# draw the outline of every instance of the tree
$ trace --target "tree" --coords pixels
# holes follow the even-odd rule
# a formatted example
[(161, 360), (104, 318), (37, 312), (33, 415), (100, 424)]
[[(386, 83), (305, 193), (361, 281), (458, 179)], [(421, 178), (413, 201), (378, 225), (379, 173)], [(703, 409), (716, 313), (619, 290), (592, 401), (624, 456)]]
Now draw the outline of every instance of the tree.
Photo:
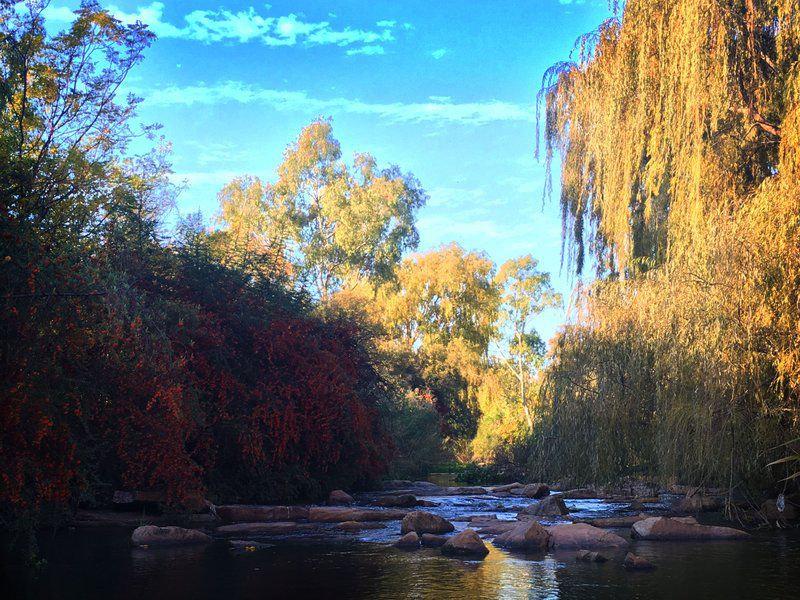
[(540, 100), (544, 101), (546, 160), (549, 165), (558, 153), (561, 163), (561, 198), (565, 246), (579, 272), (591, 256), (602, 276), (575, 295), (575, 320), (558, 333), (541, 388), (542, 432), (536, 456), (558, 466), (551, 476), (571, 476), (588, 482), (644, 472), (657, 477), (761, 487), (791, 475), (784, 462), (767, 463), (785, 453), (796, 454), (800, 424), (800, 343), (797, 335), (800, 311), (800, 188), (797, 184), (800, 161), (800, 2), (740, 0), (628, 0), (618, 15), (581, 40), (577, 62), (557, 64), (546, 75)]
[(395, 281), (384, 286), (379, 304), (385, 322), (393, 335), (410, 347), (418, 346), (447, 345), (456, 338), (462, 340), (479, 356), (485, 356), (494, 332), (494, 326), (498, 308), (498, 293), (493, 280), (495, 265), (484, 253), (467, 252), (455, 242), (405, 259), (397, 271)]
[(282, 278), (293, 272), (287, 256), (291, 239), (296, 233), (290, 208), (280, 202), (272, 186), (264, 183), (257, 177), (244, 176), (233, 179), (218, 194), (220, 210), (215, 221), (223, 227), (216, 245), (219, 249), (220, 258), (224, 264), (234, 265), (276, 279)]
[(296, 141), (287, 148), (274, 185), (264, 185), (258, 179), (242, 178), (233, 181), (220, 192), (221, 213), (220, 220), (236, 241), (237, 247), (249, 244), (270, 245), (285, 253), (287, 260), (295, 264), (298, 277), (313, 289), (317, 297), (325, 303), (347, 278), (367, 280), (374, 286), (390, 279), (404, 252), (417, 246), (418, 235), (414, 225), (415, 212), (425, 203), (427, 196), (413, 176), (402, 172), (395, 166), (379, 170), (376, 160), (368, 154), (356, 154), (352, 166), (342, 162), (339, 142), (333, 136), (330, 121), (318, 120), (304, 128)]
[[(501, 267), (496, 278), (497, 283), (503, 291), (500, 310), (500, 331), (506, 332), (507, 354), (503, 363), (512, 372), (518, 383), (519, 397), (529, 428), (533, 429), (533, 422), (527, 394), (528, 388), (536, 370), (540, 367), (545, 348), (543, 342), (532, 325), (532, 320), (546, 309), (561, 306), (561, 295), (555, 292), (551, 286), (549, 273), (538, 272), (538, 261), (528, 254), (520, 258), (507, 260)], [(500, 351), (505, 354), (502, 347)]]

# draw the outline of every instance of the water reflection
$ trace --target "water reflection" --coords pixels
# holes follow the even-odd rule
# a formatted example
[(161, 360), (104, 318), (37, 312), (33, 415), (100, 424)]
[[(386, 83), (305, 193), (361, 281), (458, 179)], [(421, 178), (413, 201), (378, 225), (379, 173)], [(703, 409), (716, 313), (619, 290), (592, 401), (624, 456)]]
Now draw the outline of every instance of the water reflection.
[(483, 560), (472, 561), (446, 558), (431, 551), (424, 551), (413, 553), (393, 553), (387, 557), (386, 568), (376, 595), (383, 598), (400, 598), (453, 600), (467, 598), (507, 599), (528, 599), (539, 600), (559, 598), (559, 585), (556, 573), (559, 563), (552, 557), (540, 555), (536, 557), (514, 556), (488, 545), (490, 552)]

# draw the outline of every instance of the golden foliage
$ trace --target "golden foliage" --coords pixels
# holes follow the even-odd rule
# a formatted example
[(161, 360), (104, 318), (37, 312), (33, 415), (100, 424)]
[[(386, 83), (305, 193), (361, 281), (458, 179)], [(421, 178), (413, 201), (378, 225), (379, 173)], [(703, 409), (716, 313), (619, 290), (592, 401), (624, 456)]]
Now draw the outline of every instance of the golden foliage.
[(630, 0), (619, 19), (603, 25), (577, 64), (551, 72), (553, 86), (546, 90), (548, 161), (557, 150), (562, 160), (562, 205), (566, 238), (580, 271), (587, 246), (607, 277), (579, 292), (575, 320), (557, 336), (542, 390), (551, 443), (540, 446), (539, 468), (565, 471), (579, 479), (611, 478), (640, 471), (663, 477), (733, 484), (767, 475), (765, 464), (787, 450), (776, 446), (798, 437), (800, 425), (800, 188), (798, 184), (800, 140), (800, 1)]

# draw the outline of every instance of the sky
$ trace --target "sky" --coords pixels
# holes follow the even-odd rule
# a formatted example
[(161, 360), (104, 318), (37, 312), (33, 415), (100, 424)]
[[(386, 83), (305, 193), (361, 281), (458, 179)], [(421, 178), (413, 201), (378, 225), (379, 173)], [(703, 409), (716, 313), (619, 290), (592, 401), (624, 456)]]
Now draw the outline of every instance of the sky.
[[(144, 99), (138, 111), (142, 122), (162, 124), (161, 134), (172, 143), (173, 180), (187, 184), (177, 200), (181, 215), (201, 210), (208, 221), (217, 210), (216, 193), (234, 176), (249, 174), (273, 181), (285, 147), (316, 117), (329, 117), (345, 158), (362, 151), (374, 155), (382, 167), (394, 164), (416, 176), (431, 198), (417, 216), (421, 252), (455, 240), (468, 250), (485, 251), (498, 265), (507, 259), (530, 253), (540, 261), (540, 268), (552, 274), (554, 287), (564, 295), (564, 310), (549, 310), (534, 323), (544, 339), (549, 339), (562, 321), (576, 279), (561, 264), (561, 225), (558, 201), (543, 203), (544, 165), (535, 160), (536, 118), (535, 98), (546, 68), (569, 57), (576, 39), (610, 17), (606, 0), (467, 0), (273, 1), (270, 5), (249, 0), (209, 1), (100, 0), (100, 4), (123, 22), (145, 22), (158, 37), (129, 78), (126, 87)], [(67, 23), (78, 1), (53, 0), (45, 13), (49, 24)]]

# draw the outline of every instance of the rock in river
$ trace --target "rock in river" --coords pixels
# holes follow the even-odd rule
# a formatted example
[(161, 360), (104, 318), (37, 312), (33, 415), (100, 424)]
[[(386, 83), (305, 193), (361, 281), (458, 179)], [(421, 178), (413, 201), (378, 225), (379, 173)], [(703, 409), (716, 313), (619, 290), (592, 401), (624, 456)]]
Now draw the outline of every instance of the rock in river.
[(584, 549), (577, 551), (576, 558), (577, 561), (602, 563), (608, 560), (605, 556), (596, 551), (592, 551)]
[(316, 506), (308, 508), (308, 520), (316, 522), (333, 522), (356, 521), (362, 522), (369, 521), (383, 521), (400, 520), (406, 515), (406, 511), (396, 510), (370, 509), (361, 509), (345, 507), (329, 507)]
[(628, 552), (623, 563), (624, 567), (629, 570), (652, 570), (656, 568), (656, 566), (648, 560), (641, 557), (630, 552)]
[(328, 499), (328, 505), (350, 505), (355, 502), (352, 496), (351, 496), (342, 490), (334, 490), (330, 492)]
[(206, 534), (201, 531), (172, 526), (166, 527), (161, 527), (150, 525), (137, 527), (132, 534), (131, 540), (134, 545), (143, 546), (158, 546), (181, 545), (202, 544), (211, 542), (211, 538)]
[(379, 529), (385, 527), (384, 523), (378, 522), (368, 522), (348, 521), (337, 524), (337, 528), (347, 531), (355, 532), (356, 531), (360, 531), (364, 529)]
[(390, 495), (377, 499), (374, 503), (375, 505), (385, 507), (395, 507), (408, 508), (417, 506), (419, 503), (416, 497), (411, 494), (403, 494), (399, 495)]
[(583, 523), (573, 523), (569, 524), (562, 524), (545, 527), (550, 536), (550, 546), (556, 550), (572, 548), (585, 549), (607, 548), (614, 549), (623, 549), (628, 547), (628, 542), (623, 538), (611, 532)]
[(485, 556), (489, 553), (488, 549), (475, 531), (471, 529), (467, 529), (448, 539), (446, 543), (441, 548), (442, 554), (453, 556), (470, 556), (481, 557)]
[(538, 551), (546, 551), (549, 543), (550, 536), (545, 528), (535, 521), (523, 521), (516, 524), (514, 528), (496, 537), (493, 542), (495, 546), (517, 550)]
[(216, 513), (219, 518), (226, 521), (244, 521), (248, 522), (263, 521), (288, 521), (308, 518), (309, 510), (307, 507), (299, 506), (273, 506), (251, 505), (224, 505), (216, 507)]
[(447, 538), (443, 536), (428, 533), (424, 533), (421, 537), (421, 542), (423, 546), (430, 547), (440, 547), (447, 542)]
[(521, 515), (544, 516), (562, 516), (568, 514), (568, 510), (564, 502), (562, 494), (555, 494), (546, 497), (539, 501), (523, 509), (520, 513)]
[(696, 523), (678, 519), (665, 517), (652, 517), (635, 523), (632, 527), (632, 537), (647, 540), (664, 541), (687, 540), (719, 540), (746, 539), (750, 537), (749, 533), (733, 528), (701, 525)]
[(422, 511), (413, 511), (404, 516), (401, 523), (401, 533), (404, 534), (414, 530), (417, 534), (428, 533), (440, 534), (454, 531), (453, 524), (439, 516), (434, 514)]
[(416, 532), (412, 531), (402, 536), (394, 545), (399, 548), (404, 549), (418, 549), (420, 546), (420, 538)]
[(519, 488), (515, 488), (509, 491), (514, 495), (535, 499), (539, 499), (549, 495), (550, 491), (549, 487), (543, 483), (532, 483)]
[(292, 521), (288, 522), (265, 522), (239, 523), (220, 526), (216, 530), (217, 534), (230, 535), (234, 534), (237, 535), (245, 534), (250, 535), (254, 534), (267, 535), (278, 535), (295, 532), (298, 528), (306, 529), (313, 526), (306, 524), (300, 525)]

